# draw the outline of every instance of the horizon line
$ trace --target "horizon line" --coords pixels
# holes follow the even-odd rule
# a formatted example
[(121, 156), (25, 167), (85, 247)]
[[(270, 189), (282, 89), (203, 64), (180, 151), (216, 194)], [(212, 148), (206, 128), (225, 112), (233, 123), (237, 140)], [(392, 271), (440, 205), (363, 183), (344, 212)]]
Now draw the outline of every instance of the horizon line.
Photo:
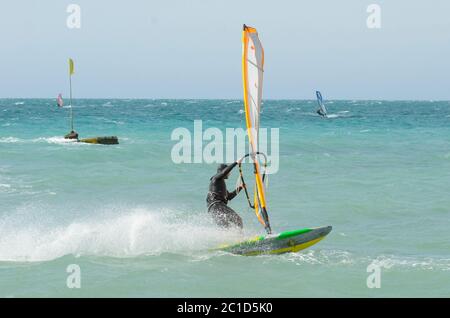
[[(192, 98), (184, 97), (180, 98), (160, 97), (155, 98), (149, 97), (141, 97), (137, 98), (133, 97), (118, 97), (120, 98), (112, 97), (79, 97), (71, 99), (75, 100), (109, 100), (113, 99), (118, 100), (228, 100), (243, 101), (243, 98)], [(332, 99), (324, 99), (330, 101), (413, 101), (436, 102), (450, 102), (450, 99), (381, 99), (383, 98), (376, 99), (370, 98), (366, 99), (356, 98), (336, 98)], [(312, 99), (298, 98), (266, 98), (261, 101), (284, 101), (314, 101), (317, 99), (311, 98)], [(5, 99), (16, 99), (29, 100), (33, 99), (50, 100), (56, 100), (56, 97), (0, 97), (0, 100)]]

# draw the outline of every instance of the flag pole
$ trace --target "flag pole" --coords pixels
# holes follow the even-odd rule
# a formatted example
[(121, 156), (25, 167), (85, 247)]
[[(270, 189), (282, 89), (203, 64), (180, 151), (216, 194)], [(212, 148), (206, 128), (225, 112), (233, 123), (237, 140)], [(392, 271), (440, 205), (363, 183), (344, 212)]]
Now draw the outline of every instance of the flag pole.
[(71, 126), (71, 131), (74, 131), (73, 118), (73, 113), (72, 96), (72, 88), (71, 77), (73, 70), (73, 62), (70, 58), (69, 63), (69, 75), (70, 93), (70, 108)]

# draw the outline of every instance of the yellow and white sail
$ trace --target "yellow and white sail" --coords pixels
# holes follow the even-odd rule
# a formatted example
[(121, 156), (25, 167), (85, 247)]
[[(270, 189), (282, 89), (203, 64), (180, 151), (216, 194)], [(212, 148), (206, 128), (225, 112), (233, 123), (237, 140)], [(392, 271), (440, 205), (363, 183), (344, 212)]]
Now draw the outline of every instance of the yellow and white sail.
[(267, 211), (265, 193), (263, 181), (261, 174), (261, 166), (257, 156), (258, 150), (258, 144), (259, 118), (260, 114), (262, 97), (264, 57), (264, 51), (255, 28), (244, 25), (242, 35), (242, 68), (243, 80), (244, 102), (247, 130), (252, 153), (252, 159), (254, 164), (255, 180), (255, 189), (254, 202), (255, 212), (258, 218), (261, 223), (270, 234), (271, 231)]

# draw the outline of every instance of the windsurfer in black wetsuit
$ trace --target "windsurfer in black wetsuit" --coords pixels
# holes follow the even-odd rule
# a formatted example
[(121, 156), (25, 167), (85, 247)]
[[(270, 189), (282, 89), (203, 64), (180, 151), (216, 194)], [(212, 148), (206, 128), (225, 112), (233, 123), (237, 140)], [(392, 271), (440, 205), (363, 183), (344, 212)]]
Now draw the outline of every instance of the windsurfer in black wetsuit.
[(316, 113), (323, 117), (326, 117), (326, 115), (320, 107), (316, 112), (318, 112)]
[(73, 130), (71, 132), (64, 136), (65, 139), (78, 139), (78, 133)]
[(210, 179), (209, 190), (206, 201), (207, 201), (208, 212), (211, 214), (215, 222), (221, 227), (229, 228), (233, 226), (236, 227), (243, 228), (243, 223), (241, 218), (234, 210), (227, 206), (228, 201), (232, 200), (243, 188), (242, 185), (232, 192), (228, 192), (225, 181), (228, 177), (231, 171), (240, 161), (238, 161), (229, 165), (221, 164), (218, 166), (217, 173)]

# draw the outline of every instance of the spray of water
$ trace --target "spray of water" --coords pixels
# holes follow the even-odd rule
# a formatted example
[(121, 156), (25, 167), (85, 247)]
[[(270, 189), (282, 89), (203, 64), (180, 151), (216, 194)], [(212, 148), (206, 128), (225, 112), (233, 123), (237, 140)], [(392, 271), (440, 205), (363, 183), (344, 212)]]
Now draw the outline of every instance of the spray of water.
[(95, 218), (83, 218), (79, 220), (74, 220), (66, 224), (58, 224), (41, 217), (32, 218), (16, 215), (4, 218), (0, 222), (0, 261), (42, 261), (55, 259), (69, 254), (76, 255), (90, 255), (120, 257), (133, 257), (141, 255), (156, 255), (164, 253), (172, 253), (189, 254), (203, 251), (207, 252), (221, 244), (242, 239), (243, 234), (236, 230), (222, 230), (215, 227), (204, 213), (185, 218), (178, 212), (166, 210), (150, 210), (146, 208), (134, 208), (120, 213), (97, 213)]

